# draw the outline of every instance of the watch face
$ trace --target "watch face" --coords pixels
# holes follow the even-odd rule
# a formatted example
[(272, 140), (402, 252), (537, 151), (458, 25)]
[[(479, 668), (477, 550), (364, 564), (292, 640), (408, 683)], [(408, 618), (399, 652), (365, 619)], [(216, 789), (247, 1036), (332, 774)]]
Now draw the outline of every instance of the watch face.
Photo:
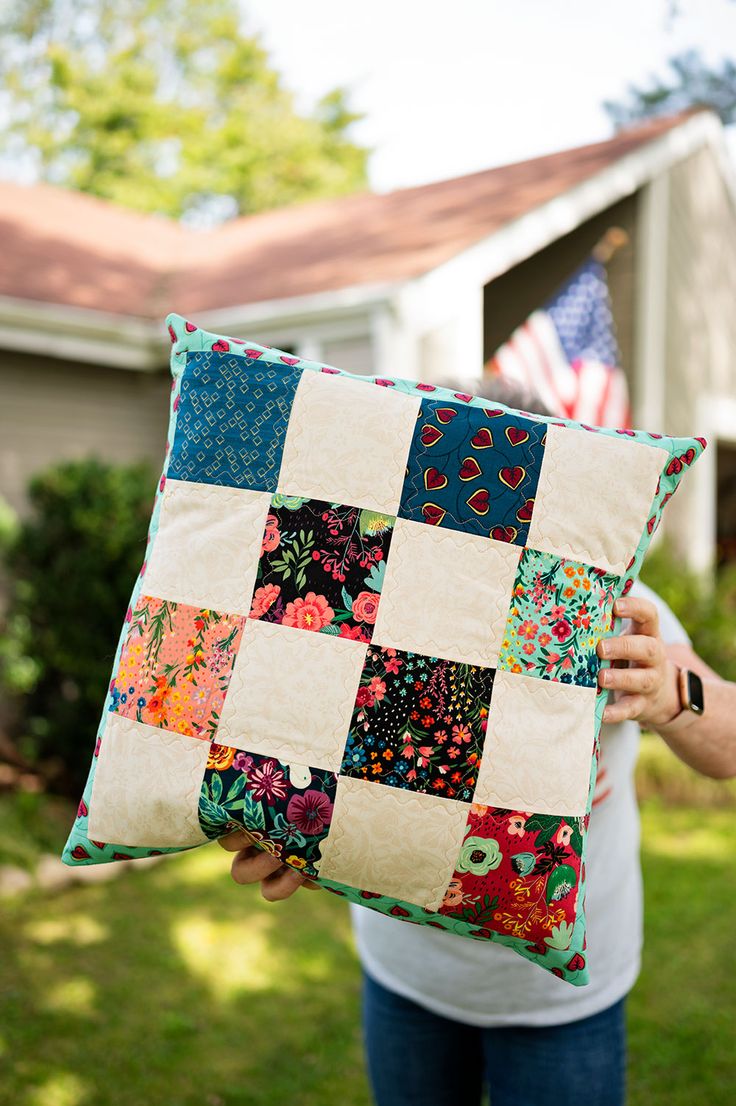
[(704, 697), (702, 679), (695, 673), (689, 670), (687, 672), (687, 693), (690, 709), (697, 714), (702, 714), (704, 710)]

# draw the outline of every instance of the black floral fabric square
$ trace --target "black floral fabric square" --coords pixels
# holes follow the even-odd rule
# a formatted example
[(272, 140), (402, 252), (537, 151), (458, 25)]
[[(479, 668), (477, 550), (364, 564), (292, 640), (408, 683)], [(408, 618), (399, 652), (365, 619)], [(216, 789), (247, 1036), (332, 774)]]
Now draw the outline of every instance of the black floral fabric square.
[(301, 765), (286, 764), (275, 758), (212, 743), (203, 780), (198, 809), (200, 825), (207, 836), (214, 839), (242, 827), (277, 859), (307, 875), (316, 875), (321, 861), (320, 845), (327, 835), (333, 814), (337, 783), (336, 773)]
[(367, 651), (340, 773), (393, 786), (465, 801), (472, 800), (485, 736), (495, 670), (386, 647), (371, 646)]
[(321, 500), (276, 494), (272, 498), (262, 540), (262, 549), (252, 603), (250, 617), (310, 631), (336, 635), (362, 641), (370, 641), (377, 614), (395, 516)]

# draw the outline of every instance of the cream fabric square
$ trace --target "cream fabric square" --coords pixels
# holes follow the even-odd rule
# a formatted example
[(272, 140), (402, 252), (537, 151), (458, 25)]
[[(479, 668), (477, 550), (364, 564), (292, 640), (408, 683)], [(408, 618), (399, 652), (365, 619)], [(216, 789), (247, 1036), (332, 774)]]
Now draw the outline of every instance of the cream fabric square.
[(435, 527), (399, 517), (396, 521), (389, 551), (373, 638), (373, 643), (488, 667), (495, 667), (503, 639), (521, 547), (442, 527)]
[(586, 810), (592, 759), (594, 752), (594, 724), (596, 689), (537, 678), (499, 670), (495, 675), (484, 745), (474, 797), (475, 802), (504, 808), (570, 816), (583, 815)]
[(455, 800), (420, 794), (370, 781), (339, 776), (334, 811), (329, 833), (321, 846), (322, 860), (319, 871), (320, 876), (436, 910), (441, 903), (452, 876), (465, 831), (469, 804)]
[(337, 772), (340, 768), (361, 673), (368, 644), (317, 632), (247, 618), (215, 739), (218, 743), (296, 763)]
[(306, 496), (392, 514), (398, 511), (408, 454), (422, 397), (404, 394), (392, 389), (334, 374), (304, 371), (298, 384), (286, 436), (277, 491), (285, 494)]
[(153, 540), (144, 578), (146, 594), (203, 608), (238, 614), (249, 613), (261, 546), (262, 535), (271, 500), (271, 493), (167, 478), (164, 489), (158, 530)]
[(589, 564), (619, 575), (623, 574), (636, 549), (647, 522), (659, 476), (669, 456), (666, 450), (621, 437), (616, 437), (549, 424), (533, 514), (527, 541), (528, 546)]
[(89, 839), (114, 844), (155, 848), (199, 845), (209, 841), (199, 825), (198, 808), (201, 787), (210, 748), (208, 741), (144, 724), (110, 711), (103, 733), (91, 793), (88, 833)]

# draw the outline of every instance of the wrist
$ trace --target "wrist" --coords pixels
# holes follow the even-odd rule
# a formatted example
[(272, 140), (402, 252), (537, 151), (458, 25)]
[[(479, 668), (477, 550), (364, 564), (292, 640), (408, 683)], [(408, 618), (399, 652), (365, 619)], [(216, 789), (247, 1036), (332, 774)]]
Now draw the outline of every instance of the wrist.
[(652, 724), (652, 728), (661, 736), (665, 738), (676, 735), (689, 729), (697, 720), (697, 715), (687, 709), (684, 708), (668, 721)]
[(698, 716), (694, 709), (689, 709), (689, 704), (683, 693), (683, 677), (685, 671), (668, 659), (667, 696), (667, 706), (663, 709), (659, 718), (651, 721), (652, 727), (663, 736), (674, 734), (687, 730), (693, 725)]
[(653, 717), (649, 719), (650, 726), (657, 730), (664, 726), (668, 727), (689, 712), (685, 710), (680, 691), (679, 674), (679, 667), (668, 658), (666, 662), (666, 674), (663, 692), (663, 700), (660, 708)]

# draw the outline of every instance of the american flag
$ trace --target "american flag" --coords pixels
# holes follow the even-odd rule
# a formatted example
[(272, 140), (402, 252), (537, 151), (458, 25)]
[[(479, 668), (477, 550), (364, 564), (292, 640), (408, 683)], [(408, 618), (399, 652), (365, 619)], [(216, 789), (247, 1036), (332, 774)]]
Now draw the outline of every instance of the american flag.
[(631, 414), (627, 384), (616, 339), (605, 266), (592, 256), (581, 265), (552, 298), (531, 314), (487, 363), (486, 371), (499, 374), (535, 391), (553, 413), (591, 425), (631, 429)]

